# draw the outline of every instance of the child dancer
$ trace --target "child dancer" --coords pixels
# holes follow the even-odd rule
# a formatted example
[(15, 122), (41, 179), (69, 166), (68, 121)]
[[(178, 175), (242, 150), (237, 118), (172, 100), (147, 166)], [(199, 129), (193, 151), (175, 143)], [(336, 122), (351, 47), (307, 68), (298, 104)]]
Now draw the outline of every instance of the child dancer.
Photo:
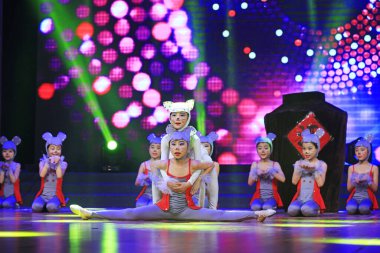
[[(193, 195), (193, 199), (197, 205), (203, 207), (207, 207), (211, 209), (216, 209), (218, 202), (218, 193), (219, 189), (218, 180), (211, 180), (211, 176), (217, 179), (219, 174), (220, 167), (218, 163), (214, 161), (214, 169), (208, 174), (203, 173), (197, 180), (194, 184), (193, 189), (199, 188), (198, 184), (204, 184), (197, 193)], [(200, 132), (197, 132), (197, 134), (200, 139), (201, 143), (206, 150), (209, 156), (211, 157), (213, 153), (214, 147), (213, 142), (218, 139), (218, 135), (214, 132), (210, 132), (207, 136), (202, 136)], [(205, 188), (206, 194), (200, 192)], [(206, 195), (207, 199), (203, 197)], [(217, 175), (211, 175), (215, 173)]]
[(358, 163), (349, 167), (348, 172), (347, 189), (350, 193), (347, 202), (346, 209), (349, 214), (370, 214), (372, 209), (378, 209), (378, 203), (375, 194), (378, 188), (378, 180), (379, 172), (378, 167), (372, 164), (368, 161), (371, 151), (371, 146), (372, 136), (370, 136), (366, 139), (362, 138), (355, 144), (355, 154), (358, 160)]
[(39, 166), (39, 172), (41, 179), (41, 186), (32, 205), (33, 212), (41, 212), (45, 209), (49, 212), (58, 212), (61, 207), (66, 205), (65, 199), (62, 190), (63, 177), (67, 168), (67, 164), (64, 160), (64, 156), (62, 156), (62, 143), (66, 138), (66, 134), (59, 132), (55, 138), (50, 132), (47, 132), (42, 135), (42, 137), (46, 142), (45, 149), (46, 147), (47, 156), (43, 155), (43, 157), (40, 161)]
[(6, 137), (2, 136), (0, 139), (0, 143), (2, 144), (2, 154), (4, 161), (0, 161), (0, 207), (9, 208), (15, 208), (22, 204), (22, 200), (20, 192), (20, 183), (19, 176), (21, 169), (21, 165), (13, 160), (17, 153), (17, 145), (21, 144), (21, 139), (17, 136), (13, 137), (12, 141), (8, 141)]
[[(196, 134), (196, 130), (193, 126), (188, 126), (191, 116), (190, 112), (194, 106), (194, 100), (190, 99), (185, 102), (173, 102), (167, 101), (163, 103), (164, 107), (169, 111), (170, 115), (170, 124), (167, 126), (166, 131), (167, 135), (162, 139), (161, 146), (161, 159), (170, 159), (168, 140), (171, 134), (178, 131), (183, 131), (190, 128), (191, 132), (190, 151), (189, 149), (190, 158), (201, 161), (206, 161), (210, 162), (212, 161), (211, 157), (207, 153), (207, 152), (201, 144), (199, 138)], [(153, 195), (153, 203), (156, 203), (160, 198), (160, 194), (156, 187), (152, 187)], [(191, 177), (188, 181), (192, 186), (200, 174), (200, 171), (196, 171)], [(216, 173), (212, 173), (210, 179), (212, 185), (217, 185), (217, 177)], [(210, 198), (210, 208), (216, 209), (218, 203), (212, 203)], [(164, 179), (168, 179), (165, 171), (161, 170), (161, 174)], [(193, 194), (199, 190), (195, 188), (192, 191)], [(217, 201), (217, 196), (212, 198), (212, 199)], [(205, 193), (204, 188), (201, 192)]]
[(270, 132), (267, 137), (260, 137), (256, 139), (256, 149), (260, 159), (258, 162), (253, 162), (250, 171), (248, 181), (248, 185), (252, 186), (256, 181), (256, 190), (254, 194), (251, 199), (250, 204), (252, 210), (273, 209), (281, 208), (283, 204), (277, 189), (277, 181), (285, 182), (285, 177), (283, 172), (278, 162), (271, 161), (270, 156), (273, 150), (273, 146), (272, 141), (275, 139), (276, 135)]
[[(239, 221), (247, 219), (257, 219), (262, 222), (265, 218), (274, 214), (275, 210), (258, 211), (254, 212), (250, 211), (231, 211), (215, 210), (197, 207), (193, 202), (190, 194), (191, 186), (187, 181), (195, 170), (211, 170), (214, 165), (213, 162), (202, 162), (190, 159), (188, 156), (190, 140), (190, 130), (178, 131), (171, 134), (169, 139), (170, 151), (174, 158), (167, 160), (154, 161), (151, 165), (152, 173), (156, 173), (157, 169), (166, 171), (169, 179), (167, 182), (168, 191), (163, 193), (162, 199), (153, 205), (139, 207), (120, 210), (92, 211), (83, 208), (77, 205), (71, 205), (70, 208), (74, 214), (80, 215), (83, 219), (96, 218), (116, 220), (175, 220), (232, 221)], [(156, 181), (156, 177), (152, 177), (152, 181)]]
[(318, 159), (317, 157), (320, 150), (320, 143), (319, 139), (323, 136), (324, 132), (322, 129), (318, 129), (315, 134), (311, 134), (309, 129), (307, 129), (302, 132), (302, 151), (305, 159), (296, 162), (294, 166), (294, 170), (292, 178), (292, 183), (297, 186), (297, 191), (288, 208), (288, 214), (291, 216), (296, 216), (301, 215), (309, 217), (316, 216), (325, 210), (325, 205), (322, 197), (320, 193), (320, 188), (324, 185), (327, 168), (326, 163)]
[(150, 159), (142, 163), (141, 163), (135, 183), (136, 186), (143, 186), (143, 188), (139, 194), (136, 199), (136, 207), (148, 205), (152, 204), (152, 196), (151, 181), (149, 177), (150, 170), (150, 165), (152, 162), (160, 159), (161, 151), (161, 138), (156, 136), (152, 132), (147, 138), (150, 143), (149, 147), (149, 151)]

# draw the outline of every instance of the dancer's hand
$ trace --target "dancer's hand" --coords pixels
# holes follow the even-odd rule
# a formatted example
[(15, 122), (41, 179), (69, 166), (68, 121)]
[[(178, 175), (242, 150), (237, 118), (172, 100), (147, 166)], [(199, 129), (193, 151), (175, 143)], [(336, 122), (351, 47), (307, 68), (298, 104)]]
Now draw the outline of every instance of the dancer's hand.
[(186, 190), (190, 187), (191, 187), (191, 184), (188, 182), (183, 182), (185, 183), (179, 182), (177, 184), (176, 182), (172, 189), (175, 192), (179, 193), (183, 193), (187, 191)]

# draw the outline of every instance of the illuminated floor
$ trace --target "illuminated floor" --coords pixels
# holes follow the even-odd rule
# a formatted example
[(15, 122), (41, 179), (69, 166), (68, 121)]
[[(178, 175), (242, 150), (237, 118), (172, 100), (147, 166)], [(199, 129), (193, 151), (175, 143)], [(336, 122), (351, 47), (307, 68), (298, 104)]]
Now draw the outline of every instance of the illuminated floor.
[(262, 223), (251, 221), (231, 223), (183, 222), (113, 222), (97, 220), (83, 221), (65, 211), (59, 214), (34, 214), (28, 208), (15, 211), (0, 209), (0, 252), (50, 252), (54, 253), (73, 252), (104, 252), (108, 253), (119, 252), (231, 252), (337, 252), (380, 252), (380, 211), (367, 216), (348, 216), (344, 214), (326, 214), (318, 218), (291, 218), (283, 213), (277, 214)]

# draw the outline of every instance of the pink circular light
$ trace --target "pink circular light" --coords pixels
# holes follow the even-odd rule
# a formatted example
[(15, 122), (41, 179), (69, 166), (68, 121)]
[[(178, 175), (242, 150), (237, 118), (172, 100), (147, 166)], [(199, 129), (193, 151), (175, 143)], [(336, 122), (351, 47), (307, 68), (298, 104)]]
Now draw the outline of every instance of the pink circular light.
[(119, 49), (121, 53), (125, 54), (129, 54), (133, 52), (135, 45), (133, 39), (129, 37), (126, 37), (122, 39), (121, 40), (119, 43)]
[(138, 117), (142, 114), (142, 110), (143, 108), (141, 103), (136, 101), (130, 103), (126, 110), (129, 116), (133, 118), (137, 118)]
[(188, 21), (188, 17), (185, 11), (179, 10), (181, 11), (175, 11), (171, 13), (170, 13), (169, 17), (169, 21), (168, 22), (170, 26), (171, 27), (175, 29), (186, 27)]
[(167, 121), (169, 117), (169, 115), (166, 109), (162, 106), (157, 106), (154, 111), (153, 115), (158, 123), (162, 123)]
[(181, 52), (183, 57), (187, 60), (189, 61), (193, 61), (197, 59), (199, 56), (199, 52), (197, 48), (191, 45), (190, 45), (183, 47)]
[(210, 68), (206, 62), (201, 62), (197, 64), (194, 69), (194, 73), (198, 78), (202, 77), (206, 77), (209, 74)]
[(119, 19), (125, 17), (127, 15), (129, 8), (126, 2), (119, 0), (114, 2), (113, 2), (110, 9), (111, 13), (114, 17)]
[(135, 74), (132, 80), (132, 85), (135, 90), (140, 91), (144, 91), (148, 90), (151, 84), (151, 80), (149, 75), (141, 72), (142, 73), (139, 73)]
[(100, 73), (102, 68), (102, 64), (100, 60), (96, 59), (92, 59), (89, 64), (88, 69), (90, 73), (90, 74), (95, 75), (99, 74)]
[(117, 51), (111, 48), (107, 49), (102, 52), (102, 58), (105, 63), (111, 64), (115, 62), (118, 56)]
[(166, 57), (169, 57), (177, 53), (178, 52), (178, 48), (176, 44), (174, 42), (170, 41), (167, 41), (162, 44), (161, 49), (162, 54)]
[(142, 128), (146, 130), (150, 130), (156, 127), (157, 126), (157, 122), (155, 118), (153, 116), (149, 116), (144, 118), (143, 118), (141, 122)]
[(133, 94), (133, 91), (131, 86), (127, 85), (123, 85), (119, 87), (118, 93), (120, 98), (131, 98)]
[(177, 29), (175, 29), (174, 36), (178, 46), (183, 47), (190, 46), (191, 44), (191, 31), (189, 28), (185, 27)]
[(238, 113), (244, 117), (253, 117), (257, 112), (257, 107), (256, 102), (252, 99), (248, 99), (246, 98), (241, 100), (237, 107)]
[(230, 146), (233, 140), (232, 134), (227, 130), (225, 129), (219, 129), (216, 131), (219, 137), (218, 140), (218, 145), (225, 147), (226, 147)]
[(104, 31), (99, 32), (98, 37), (97, 35), (97, 39), (101, 45), (105, 46), (109, 46), (113, 41), (113, 36), (111, 32), (106, 30)]
[(161, 95), (157, 90), (153, 89), (149, 89), (144, 92), (142, 100), (143, 104), (147, 106), (147, 107), (154, 108), (160, 104), (161, 100)]
[(230, 152), (224, 152), (222, 153), (221, 153), (217, 159), (218, 163), (221, 164), (237, 164), (237, 159), (235, 155), (236, 154), (234, 154)]
[(236, 104), (239, 100), (239, 93), (235, 90), (231, 88), (229, 88), (222, 92), (221, 98), (222, 102), (228, 106), (232, 106)]
[(156, 24), (155, 24), (152, 29), (152, 34), (155, 39), (159, 41), (164, 41), (168, 40), (171, 34), (172, 30), (169, 25), (165, 22), (160, 22)]
[(83, 73), (83, 71), (81, 67), (71, 67), (68, 71), (69, 77), (72, 78), (79, 78), (81, 73)]
[(115, 67), (110, 70), (109, 77), (112, 82), (116, 82), (121, 80), (122, 78), (123, 80), (124, 74), (124, 70), (122, 68), (118, 67)]
[(130, 118), (127, 112), (125, 111), (120, 111), (122, 110), (118, 111), (112, 116), (112, 120), (111, 120), (113, 125), (117, 128), (122, 129), (120, 128), (125, 128), (129, 123), (130, 122)]
[(129, 57), (126, 62), (126, 69), (131, 72), (139, 72), (142, 67), (142, 63), (139, 57), (138, 57), (132, 56), (134, 57)]
[(87, 40), (82, 43), (79, 49), (80, 53), (87, 57), (94, 55), (96, 51), (96, 47), (93, 41), (89, 40)]
[(164, 3), (167, 8), (171, 10), (176, 10), (180, 9), (183, 5), (184, 4), (184, 0), (164, 0)]
[(219, 101), (215, 101), (210, 103), (207, 105), (207, 113), (212, 116), (214, 117), (218, 117), (222, 115), (223, 111), (223, 106)]
[(78, 18), (83, 19), (88, 17), (90, 13), (90, 8), (88, 6), (84, 5), (80, 5), (76, 10), (76, 14)]
[(210, 77), (207, 81), (207, 89), (211, 91), (212, 92), (216, 92), (220, 91), (223, 87), (223, 80), (221, 78), (217, 77), (213, 76), (215, 77)]
[(149, 60), (153, 58), (154, 58), (155, 54), (156, 54), (156, 50), (154, 46), (155, 45), (149, 44), (145, 44), (141, 50), (141, 55), (144, 59), (148, 59)]
[(191, 75), (184, 75), (181, 79), (181, 83), (184, 89), (191, 90), (195, 90), (197, 86), (198, 82), (198, 81), (197, 77), (193, 74)]
[(106, 5), (108, 0), (93, 0), (94, 5), (98, 6), (99, 7), (105, 6)]
[(108, 77), (102, 76), (98, 76), (94, 81), (92, 87), (95, 93), (99, 95), (103, 95), (109, 92), (111, 88), (111, 81)]
[(136, 7), (132, 9), (129, 15), (134, 22), (139, 23), (143, 22), (146, 18), (147, 14), (145, 10), (143, 8), (139, 7)]
[(159, 3), (155, 3), (151, 8), (149, 14), (152, 20), (155, 21), (159, 21), (165, 18), (165, 17), (168, 12), (167, 8), (163, 4)]
[(104, 26), (108, 23), (110, 18), (109, 14), (105, 11), (101, 11), (97, 12), (94, 16), (94, 23), (98, 26)]
[(115, 23), (114, 28), (115, 33), (120, 36), (124, 36), (128, 34), (130, 30), (130, 25), (128, 21), (129, 20), (124, 19), (120, 19)]

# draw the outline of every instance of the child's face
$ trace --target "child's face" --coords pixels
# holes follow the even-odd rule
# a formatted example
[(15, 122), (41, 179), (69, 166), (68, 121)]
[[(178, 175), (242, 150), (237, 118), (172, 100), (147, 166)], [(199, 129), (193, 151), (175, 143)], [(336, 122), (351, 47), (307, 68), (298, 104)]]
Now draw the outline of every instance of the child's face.
[(262, 159), (266, 159), (270, 157), (270, 153), (271, 153), (270, 147), (268, 143), (259, 143), (257, 146), (257, 152), (260, 158)]
[(305, 159), (310, 161), (311, 160), (317, 157), (317, 150), (316, 145), (310, 142), (306, 142), (302, 144), (302, 151)]
[(13, 149), (3, 149), (2, 151), (2, 155), (5, 161), (9, 161), (13, 159), (15, 155), (15, 153)]
[(62, 148), (62, 146), (58, 145), (60, 146), (54, 145), (49, 145), (48, 150), (48, 155), (49, 157), (54, 156), (61, 156)]
[(365, 147), (358, 146), (360, 147), (355, 147), (355, 154), (359, 161), (364, 161), (368, 159), (368, 149)]
[(161, 146), (160, 144), (152, 143), (151, 145), (150, 143), (149, 149), (149, 153), (151, 158), (154, 159), (159, 159), (161, 154)]
[(173, 127), (177, 130), (178, 130), (184, 127), (186, 124), (189, 117), (188, 113), (186, 112), (172, 112), (170, 115), (170, 122)]
[(211, 144), (207, 142), (202, 142), (201, 144), (204, 146), (207, 151), (210, 156), (211, 154)]
[(188, 144), (186, 141), (182, 140), (173, 140), (171, 141), (170, 142), (170, 151), (173, 156), (175, 159), (179, 159), (183, 158), (187, 156)]

